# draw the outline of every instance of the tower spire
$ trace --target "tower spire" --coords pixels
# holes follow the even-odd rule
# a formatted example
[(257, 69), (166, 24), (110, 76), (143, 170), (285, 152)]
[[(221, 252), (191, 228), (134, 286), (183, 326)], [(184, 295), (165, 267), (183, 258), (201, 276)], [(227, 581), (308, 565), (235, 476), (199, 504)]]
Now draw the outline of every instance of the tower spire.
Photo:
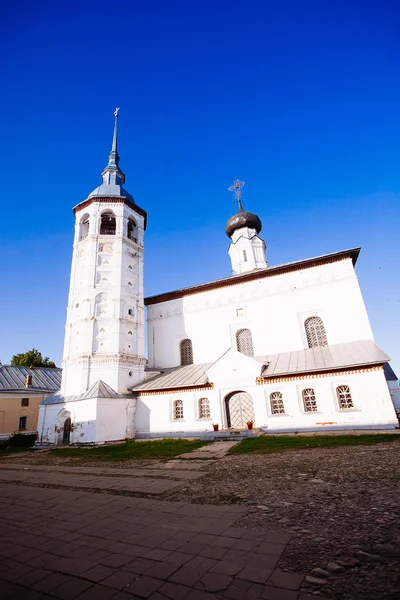
[(114, 114), (114, 128), (111, 152), (110, 153), (108, 159), (108, 165), (104, 170), (102, 174), (103, 183), (107, 185), (121, 185), (125, 183), (125, 176), (119, 167), (119, 163), (120, 159), (117, 149), (118, 133), (118, 113), (120, 109), (116, 107)]

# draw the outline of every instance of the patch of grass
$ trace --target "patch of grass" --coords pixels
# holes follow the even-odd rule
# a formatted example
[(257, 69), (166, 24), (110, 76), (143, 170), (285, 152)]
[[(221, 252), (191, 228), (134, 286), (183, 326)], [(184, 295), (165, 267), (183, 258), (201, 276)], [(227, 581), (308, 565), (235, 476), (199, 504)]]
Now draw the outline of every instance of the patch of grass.
[(130, 440), (120, 444), (115, 444), (93, 447), (89, 447), (54, 449), (49, 452), (50, 455), (62, 458), (70, 458), (81, 459), (86, 462), (99, 461), (104, 461), (117, 462), (138, 459), (164, 459), (195, 450), (209, 443), (205, 441), (181, 439), (162, 439), (162, 440), (143, 442), (137, 442)]
[(339, 435), (330, 435), (304, 436), (295, 434), (293, 435), (266, 435), (251, 439), (245, 439), (235, 446), (230, 449), (229, 454), (268, 453), (275, 453), (290, 450), (324, 447), (354, 446), (369, 445), (385, 442), (400, 441), (400, 435), (394, 434), (367, 434), (353, 435), (349, 434)]

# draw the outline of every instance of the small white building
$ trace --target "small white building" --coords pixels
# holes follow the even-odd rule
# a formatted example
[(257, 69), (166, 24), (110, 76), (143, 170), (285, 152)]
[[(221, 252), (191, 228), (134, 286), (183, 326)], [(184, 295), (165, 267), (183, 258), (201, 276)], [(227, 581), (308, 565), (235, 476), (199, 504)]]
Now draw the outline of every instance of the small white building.
[[(246, 428), (248, 422), (268, 432), (358, 428), (396, 428), (398, 422), (383, 370), (389, 357), (376, 346), (354, 268), (361, 249), (352, 249), (277, 266), (268, 266), (265, 243), (259, 236), (262, 225), (258, 216), (243, 210), (241, 198), (242, 183), (236, 179), (232, 188), (238, 201), (238, 212), (227, 221), (226, 232), (231, 241), (229, 252), (233, 273), (227, 278), (143, 299), (143, 249), (147, 215), (123, 187), (125, 177), (119, 167), (116, 112), (113, 142), (108, 164), (102, 175), (103, 183), (74, 208), (76, 221), (65, 339), (61, 390), (43, 401), (39, 417), (38, 432), (42, 443), (104, 442), (131, 437), (157, 437), (173, 435), (199, 435), (213, 430), (213, 424), (228, 430)], [(148, 312), (148, 366), (144, 354), (144, 305)]]

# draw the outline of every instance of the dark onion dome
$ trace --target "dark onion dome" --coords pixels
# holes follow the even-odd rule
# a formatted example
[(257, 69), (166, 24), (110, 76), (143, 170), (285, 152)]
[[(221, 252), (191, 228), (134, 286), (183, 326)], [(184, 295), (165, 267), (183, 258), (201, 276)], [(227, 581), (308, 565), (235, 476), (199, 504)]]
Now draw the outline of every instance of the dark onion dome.
[(262, 225), (261, 221), (258, 216), (250, 212), (244, 211), (244, 210), (239, 199), (239, 208), (238, 213), (229, 218), (226, 225), (225, 230), (227, 235), (231, 238), (233, 233), (238, 229), (245, 227), (255, 229), (257, 233), (261, 233)]

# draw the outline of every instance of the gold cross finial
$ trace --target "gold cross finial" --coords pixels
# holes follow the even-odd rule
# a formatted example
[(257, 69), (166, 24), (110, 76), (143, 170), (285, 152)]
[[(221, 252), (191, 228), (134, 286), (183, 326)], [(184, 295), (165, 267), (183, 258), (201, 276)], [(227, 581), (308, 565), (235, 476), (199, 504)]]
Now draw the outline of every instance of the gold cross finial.
[(245, 184), (245, 182), (240, 180), (237, 178), (235, 178), (233, 184), (227, 190), (232, 191), (235, 198), (238, 201), (239, 209), (242, 209), (241, 201), (242, 197), (242, 191)]

